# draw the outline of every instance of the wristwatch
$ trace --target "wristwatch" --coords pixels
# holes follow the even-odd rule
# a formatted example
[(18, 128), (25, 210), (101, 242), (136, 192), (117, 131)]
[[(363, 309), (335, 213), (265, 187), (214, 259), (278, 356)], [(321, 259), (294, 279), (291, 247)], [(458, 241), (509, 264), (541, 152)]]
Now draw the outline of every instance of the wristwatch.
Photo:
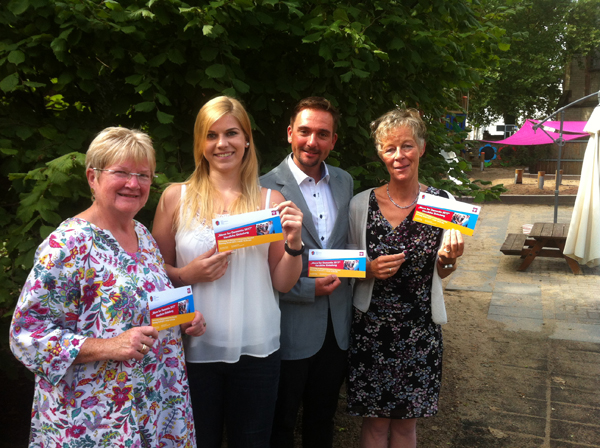
[(284, 247), (286, 252), (290, 255), (294, 257), (298, 256), (303, 254), (305, 250), (305, 246), (303, 242), (301, 242), (302, 246), (301, 249), (297, 250), (294, 250), (289, 247), (288, 244), (287, 240), (286, 239)]
[(454, 266), (454, 264), (444, 264), (443, 267), (443, 269), (452, 269)]

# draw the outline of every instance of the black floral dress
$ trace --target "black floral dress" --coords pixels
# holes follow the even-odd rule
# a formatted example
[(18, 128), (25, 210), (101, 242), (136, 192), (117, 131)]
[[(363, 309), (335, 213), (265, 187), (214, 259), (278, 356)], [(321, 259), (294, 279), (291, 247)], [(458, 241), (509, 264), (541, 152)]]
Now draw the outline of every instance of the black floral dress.
[[(406, 260), (396, 274), (387, 280), (375, 279), (369, 310), (364, 313), (355, 308), (351, 332), (347, 401), (349, 414), (358, 416), (402, 419), (431, 416), (437, 414), (441, 377), (442, 355), (443, 348), (441, 328), (431, 320), (431, 290), (438, 249), (442, 236), (442, 229), (412, 221), (414, 210), (394, 229), (383, 216), (373, 190), (370, 196), (366, 230), (368, 255), (372, 260), (379, 256), (405, 252)], [(445, 192), (429, 187), (427, 193), (447, 197)]]

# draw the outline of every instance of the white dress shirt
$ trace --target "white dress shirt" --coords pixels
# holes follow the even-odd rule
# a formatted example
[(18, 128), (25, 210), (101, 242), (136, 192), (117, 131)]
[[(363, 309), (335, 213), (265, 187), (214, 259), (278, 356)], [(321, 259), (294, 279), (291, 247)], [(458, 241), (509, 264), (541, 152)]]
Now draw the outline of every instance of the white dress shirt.
[(337, 217), (337, 207), (333, 197), (329, 183), (330, 177), (326, 164), (322, 162), (322, 167), (324, 174), (319, 182), (315, 182), (315, 180), (302, 171), (295, 163), (291, 154), (288, 158), (288, 165), (303, 195), (308, 208), (311, 212), (313, 221), (323, 248), (328, 248), (328, 239), (334, 227), (335, 221)]

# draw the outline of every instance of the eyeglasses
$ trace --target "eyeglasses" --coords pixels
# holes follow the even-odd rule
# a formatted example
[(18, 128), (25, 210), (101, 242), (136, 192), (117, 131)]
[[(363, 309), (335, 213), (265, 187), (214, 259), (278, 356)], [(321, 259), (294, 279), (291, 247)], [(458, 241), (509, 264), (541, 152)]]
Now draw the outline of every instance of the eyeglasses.
[(398, 152), (406, 154), (418, 149), (417, 145), (403, 145), (401, 146), (389, 146), (383, 147), (380, 151), (381, 154), (385, 156), (395, 156)]
[(138, 182), (141, 184), (147, 185), (151, 183), (153, 179), (157, 177), (156, 175), (152, 175), (141, 173), (134, 173), (118, 170), (91, 168), (96, 171), (107, 172), (112, 175), (117, 179), (126, 182), (130, 180), (132, 176), (137, 176)]

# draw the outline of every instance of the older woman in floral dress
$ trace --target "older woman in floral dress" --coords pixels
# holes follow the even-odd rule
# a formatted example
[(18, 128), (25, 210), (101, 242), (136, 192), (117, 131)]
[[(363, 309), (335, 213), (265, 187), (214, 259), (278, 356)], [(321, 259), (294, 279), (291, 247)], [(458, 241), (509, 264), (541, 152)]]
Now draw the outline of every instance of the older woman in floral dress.
[(163, 260), (154, 239), (145, 227), (132, 219), (147, 201), (155, 167), (155, 154), (147, 134), (123, 128), (107, 128), (94, 139), (86, 155), (86, 174), (94, 199), (93, 205), (77, 216), (64, 221), (38, 248), (34, 263), (15, 310), (10, 332), (11, 349), (17, 358), (36, 375), (30, 439), (30, 447), (196, 447), (196, 442), (180, 331), (197, 337), (204, 332), (205, 322), (199, 312), (189, 324), (160, 331), (151, 327), (147, 305), (152, 293), (173, 287), (162, 265)]

